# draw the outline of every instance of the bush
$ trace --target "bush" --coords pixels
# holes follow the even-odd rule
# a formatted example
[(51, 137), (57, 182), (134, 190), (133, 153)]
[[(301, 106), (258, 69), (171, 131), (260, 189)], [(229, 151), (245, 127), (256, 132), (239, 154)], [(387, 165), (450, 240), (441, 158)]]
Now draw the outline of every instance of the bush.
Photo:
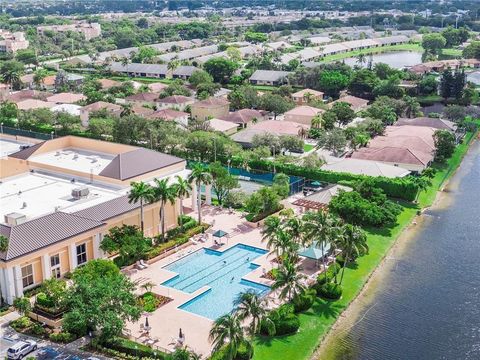
[(311, 308), (314, 302), (316, 295), (316, 290), (314, 289), (308, 289), (303, 293), (294, 297), (292, 301), (294, 308), (295, 313), (299, 313), (300, 312), (305, 311)]
[(235, 209), (236, 209), (240, 208), (244, 206), (247, 199), (247, 196), (245, 192), (241, 191), (230, 191), (225, 197), (224, 201), (224, 205), (227, 207), (231, 207)]
[(49, 335), (49, 339), (54, 342), (61, 343), (69, 343), (75, 340), (76, 336), (68, 332), (61, 332), (59, 333), (53, 333)]
[[(238, 346), (236, 357), (235, 355), (234, 360), (247, 360), (252, 359), (254, 350), (252, 346), (248, 344), (244, 343), (243, 343)], [(227, 359), (228, 349), (228, 345), (225, 345), (220, 349), (216, 352), (211, 355), (210, 360), (225, 360)]]
[(322, 285), (319, 289), (320, 289), (320, 296), (326, 299), (333, 300), (337, 300), (341, 298), (342, 294), (342, 289), (341, 285), (336, 284), (332, 283), (327, 283)]
[[(294, 310), (294, 306), (291, 304), (284, 304), (278, 308), (273, 310), (268, 314), (268, 318), (274, 323), (275, 327), (275, 336), (279, 336), (284, 335), (291, 334), (296, 332), (300, 326), (300, 322), (297, 315), (295, 315)], [(267, 325), (263, 322), (260, 330), (263, 335), (270, 335), (268, 331)]]
[(37, 336), (41, 336), (45, 334), (46, 332), (46, 331), (42, 325), (40, 323), (36, 322), (32, 322), (32, 325), (29, 330), (30, 333), (33, 334)]
[(27, 328), (31, 326), (32, 324), (32, 322), (30, 318), (26, 316), (23, 316), (15, 320), (13, 320), (10, 324), (10, 326), (16, 330), (22, 330)]
[(121, 353), (142, 358), (155, 358), (155, 352), (157, 355), (157, 359), (165, 359), (165, 355), (143, 344), (132, 341), (127, 339), (121, 338), (117, 338), (113, 340), (114, 341), (102, 345), (107, 348), (115, 350)]

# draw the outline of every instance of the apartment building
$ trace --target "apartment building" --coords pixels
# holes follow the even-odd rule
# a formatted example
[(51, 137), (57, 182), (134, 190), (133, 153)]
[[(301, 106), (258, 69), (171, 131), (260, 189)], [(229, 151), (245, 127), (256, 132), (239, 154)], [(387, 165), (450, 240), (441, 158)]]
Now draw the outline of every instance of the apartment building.
[(29, 45), (29, 41), (27, 41), (23, 32), (16, 32), (12, 33), (6, 30), (0, 29), (0, 52), (4, 52), (13, 53), (17, 52), (18, 50), (27, 49)]
[[(188, 176), (184, 159), (138, 147), (71, 136), (54, 139), (18, 148), (14, 139), (6, 139), (4, 135), (0, 140), (1, 145), (12, 150), (0, 159), (1, 182), (0, 187), (0, 234), (8, 238), (8, 249), (0, 254), (0, 279), (1, 297), (10, 304), (26, 290), (37, 286), (43, 281), (52, 277), (60, 278), (90, 260), (106, 256), (99, 247), (103, 237), (112, 227), (125, 225), (141, 225), (140, 203), (130, 203), (128, 197), (131, 183), (135, 181), (151, 182), (156, 178), (174, 178), (175, 174), (184, 177)], [(159, 232), (159, 203), (151, 203), (144, 206), (144, 227), (146, 236), (156, 236)], [(180, 202), (166, 205), (166, 229), (176, 228)]]
[(43, 35), (45, 31), (62, 32), (72, 31), (73, 32), (82, 33), (87, 41), (91, 40), (93, 38), (101, 36), (101, 25), (98, 23), (91, 23), (81, 22), (73, 24), (55, 25), (37, 26), (37, 32), (39, 35)]

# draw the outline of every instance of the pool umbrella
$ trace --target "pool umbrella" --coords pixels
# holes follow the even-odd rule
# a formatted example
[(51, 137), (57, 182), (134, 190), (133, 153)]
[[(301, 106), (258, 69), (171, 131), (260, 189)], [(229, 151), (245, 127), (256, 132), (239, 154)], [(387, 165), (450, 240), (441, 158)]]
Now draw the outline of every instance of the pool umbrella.
[(149, 324), (148, 317), (147, 315), (145, 322), (145, 328), (149, 329), (147, 328), (149, 328)]
[(179, 339), (182, 339), (184, 337), (181, 327), (179, 330)]
[(321, 183), (317, 181), (315, 181), (310, 184), (313, 186), (321, 186)]
[(226, 232), (222, 230), (217, 230), (212, 236), (219, 238), (221, 238), (225, 236), (226, 234), (227, 236), (227, 232)]

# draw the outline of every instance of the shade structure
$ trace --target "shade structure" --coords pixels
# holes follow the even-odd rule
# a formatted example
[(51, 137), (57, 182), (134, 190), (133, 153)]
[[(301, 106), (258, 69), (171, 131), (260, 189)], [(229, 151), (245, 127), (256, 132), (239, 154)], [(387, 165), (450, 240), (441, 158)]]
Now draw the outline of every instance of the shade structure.
[(329, 250), (331, 245), (327, 244), (324, 246), (323, 253), (321, 248), (313, 245), (309, 247), (299, 249), (298, 253), (299, 255), (300, 256), (312, 259), (317, 260), (321, 259)]
[(321, 186), (322, 184), (321, 183), (317, 181), (313, 181), (310, 185), (315, 186)]
[(148, 315), (145, 320), (145, 328), (149, 329), (147, 328), (149, 328), (149, 324)]
[(222, 230), (216, 230), (218, 231), (214, 232), (212, 236), (219, 238), (223, 237), (227, 235), (227, 232), (226, 232)]

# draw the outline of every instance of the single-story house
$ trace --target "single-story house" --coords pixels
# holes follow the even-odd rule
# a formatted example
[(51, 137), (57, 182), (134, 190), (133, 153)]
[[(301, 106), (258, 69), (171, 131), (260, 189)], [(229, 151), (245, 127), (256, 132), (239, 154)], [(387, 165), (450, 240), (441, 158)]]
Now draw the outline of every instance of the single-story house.
[(399, 118), (393, 126), (409, 126), (428, 127), (436, 129), (452, 131), (453, 133), (457, 127), (455, 123), (451, 121), (436, 118), (422, 117), (418, 117), (416, 118)]
[(196, 101), (192, 98), (180, 95), (172, 95), (174, 96), (170, 96), (163, 98), (159, 98), (157, 101), (157, 108), (159, 109), (163, 109), (170, 108), (177, 109), (181, 111), (184, 111), (187, 106), (191, 105)]
[(28, 99), (36, 99), (44, 101), (46, 101), (49, 96), (51, 96), (51, 93), (35, 90), (21, 90), (16, 92), (15, 92), (7, 96), (7, 100), (16, 103)]
[(401, 167), (389, 165), (382, 162), (350, 158), (336, 158), (339, 160), (322, 165), (321, 169), (341, 173), (349, 173), (358, 175), (379, 176), (391, 178), (403, 177), (409, 175), (410, 171)]
[(334, 101), (329, 104), (331, 107), (337, 102), (345, 102), (351, 105), (352, 110), (356, 112), (363, 110), (365, 110), (368, 106), (368, 100), (357, 97), (350, 95), (346, 95)]
[(288, 43), (289, 42), (282, 41), (278, 41), (276, 42), (266, 43), (265, 46), (273, 50), (278, 50), (289, 49), (293, 47), (294, 46)]
[(73, 104), (60, 104), (53, 106), (50, 110), (53, 112), (62, 112), (67, 113), (73, 116), (80, 116), (80, 114), (81, 106)]
[(58, 104), (73, 104), (86, 99), (85, 95), (80, 94), (65, 92), (64, 93), (60, 93), (47, 97), (47, 101)]
[(227, 121), (235, 124), (241, 128), (246, 128), (250, 124), (255, 121), (260, 121), (264, 119), (264, 117), (262, 113), (256, 110), (252, 109), (242, 109), (237, 111), (229, 113), (227, 116), (220, 117), (221, 120)]
[(173, 78), (176, 79), (188, 80), (193, 73), (198, 70), (198, 68), (194, 66), (179, 66), (173, 70), (172, 75)]
[(144, 92), (146, 93), (139, 93), (132, 95), (129, 96), (125, 98), (125, 102), (133, 104), (134, 103), (143, 106), (145, 105), (150, 106), (155, 106), (157, 102), (159, 96), (158, 93)]
[(121, 73), (133, 77), (141, 77), (162, 78), (166, 78), (168, 71), (168, 66), (164, 64), (151, 64), (133, 63), (125, 65), (119, 62), (115, 62), (111, 64), (110, 69), (113, 72)]
[(292, 94), (291, 95), (293, 101), (298, 105), (302, 105), (309, 102), (311, 100), (323, 100), (324, 93), (323, 92), (311, 89), (303, 89), (301, 90), (296, 92)]
[(106, 102), (102, 101), (99, 101), (85, 106), (80, 109), (80, 118), (84, 127), (88, 127), (89, 123), (90, 113), (98, 111), (105, 110), (110, 113), (114, 113), (121, 112), (122, 108), (120, 105)]
[(213, 131), (217, 131), (222, 133), (228, 136), (233, 134), (237, 132), (238, 128), (237, 124), (233, 123), (232, 122), (214, 118), (215, 119), (208, 120), (209, 128)]
[(260, 85), (267, 85), (276, 86), (284, 84), (288, 82), (288, 75), (291, 73), (286, 71), (264, 70), (256, 70), (252, 75), (249, 80), (251, 84)]
[(168, 86), (169, 85), (162, 83), (158, 82), (156, 83), (151, 83), (147, 85), (148, 88), (150, 92), (155, 93), (160, 93), (165, 90)]
[(230, 102), (222, 98), (217, 98), (211, 97), (211, 98), (201, 101), (196, 102), (191, 105), (191, 114), (192, 118), (199, 120), (207, 120), (210, 118), (222, 118), (226, 117), (229, 113), (229, 108)]
[(403, 35), (397, 35), (395, 36), (383, 37), (372, 39), (375, 42), (379, 44), (379, 46), (383, 46), (396, 45), (407, 43), (409, 42), (409, 38), (407, 36)]
[(184, 127), (188, 127), (188, 122), (189, 114), (185, 112), (175, 110), (171, 109), (162, 109), (154, 112), (146, 116), (145, 117), (149, 119), (155, 119), (167, 121), (173, 121), (180, 125)]
[(294, 108), (288, 111), (284, 115), (285, 121), (295, 122), (301, 124), (306, 125), (310, 127), (313, 118), (319, 114), (323, 113), (324, 110), (313, 107), (307, 105), (303, 105)]
[(101, 84), (101, 88), (105, 90), (109, 89), (113, 87), (117, 87), (121, 85), (122, 84), (121, 82), (109, 79), (98, 79), (97, 81)]
[(328, 43), (331, 41), (331, 38), (327, 36), (310, 36), (312, 37), (308, 37), (308, 39), (311, 43), (313, 45), (320, 45)]
[(45, 108), (49, 109), (56, 105), (55, 104), (55, 103), (48, 102), (36, 99), (26, 99), (21, 101), (16, 104), (18, 109), (21, 110), (32, 110), (41, 108)]

